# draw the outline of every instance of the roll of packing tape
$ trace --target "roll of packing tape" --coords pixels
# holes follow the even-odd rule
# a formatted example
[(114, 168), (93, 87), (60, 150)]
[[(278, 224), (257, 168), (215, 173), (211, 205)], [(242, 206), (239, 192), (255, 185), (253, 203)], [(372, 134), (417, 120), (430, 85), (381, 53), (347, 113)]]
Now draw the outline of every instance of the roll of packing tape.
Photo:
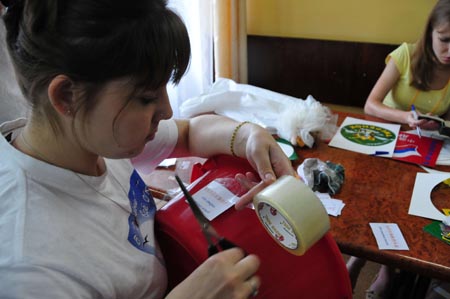
[(290, 176), (282, 176), (278, 180), (261, 191), (254, 197), (253, 202), (259, 219), (273, 239), (279, 243), (284, 249), (295, 255), (302, 255), (314, 244), (329, 230), (330, 226), (329, 218), (325, 209), (320, 200), (309, 187), (300, 180)]

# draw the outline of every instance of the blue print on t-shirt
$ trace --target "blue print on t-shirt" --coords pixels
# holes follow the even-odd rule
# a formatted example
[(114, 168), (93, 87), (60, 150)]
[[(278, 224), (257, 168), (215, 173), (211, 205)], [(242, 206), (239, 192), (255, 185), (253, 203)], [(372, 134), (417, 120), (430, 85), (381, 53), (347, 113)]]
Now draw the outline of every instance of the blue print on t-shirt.
[(157, 255), (154, 233), (154, 218), (156, 211), (156, 206), (150, 192), (145, 184), (136, 171), (134, 171), (131, 176), (130, 181), (130, 189), (128, 195), (132, 211), (128, 219), (129, 225), (129, 230), (128, 241), (140, 250), (150, 254)]

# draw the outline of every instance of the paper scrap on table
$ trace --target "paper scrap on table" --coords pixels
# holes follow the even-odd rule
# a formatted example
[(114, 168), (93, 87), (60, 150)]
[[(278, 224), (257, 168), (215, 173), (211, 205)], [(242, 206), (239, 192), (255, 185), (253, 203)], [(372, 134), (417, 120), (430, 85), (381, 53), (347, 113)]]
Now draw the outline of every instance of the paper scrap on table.
[(177, 158), (167, 158), (169, 159), (165, 159), (157, 166), (162, 167), (167, 167), (165, 168), (173, 166), (176, 164)]
[(327, 193), (315, 192), (316, 196), (320, 199), (326, 210), (328, 215), (334, 216), (338, 216), (341, 215), (342, 210), (345, 205), (342, 200), (336, 199), (331, 198), (329, 194)]
[(358, 152), (371, 155), (377, 152), (387, 153), (387, 154), (380, 155), (384, 157), (392, 157), (394, 149), (400, 128), (400, 125), (396, 124), (392, 124), (370, 121), (350, 117), (346, 117), (339, 129), (330, 142), (329, 146), (345, 149), (351, 151)]
[(373, 233), (376, 239), (379, 249), (384, 250), (410, 250), (397, 224), (395, 223), (369, 223)]
[(233, 206), (238, 199), (239, 198), (225, 187), (216, 181), (211, 181), (208, 185), (204, 187), (194, 194), (192, 196), (195, 201), (206, 218), (211, 221), (232, 206)]

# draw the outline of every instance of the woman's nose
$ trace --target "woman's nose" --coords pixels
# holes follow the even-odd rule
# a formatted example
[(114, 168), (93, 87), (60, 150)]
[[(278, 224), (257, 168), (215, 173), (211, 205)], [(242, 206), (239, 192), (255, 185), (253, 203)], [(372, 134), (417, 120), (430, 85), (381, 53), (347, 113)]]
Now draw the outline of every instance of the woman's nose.
[(162, 99), (161, 104), (160, 111), (161, 119), (170, 119), (173, 115), (173, 111), (170, 102), (169, 98), (166, 87), (163, 92), (163, 101)]

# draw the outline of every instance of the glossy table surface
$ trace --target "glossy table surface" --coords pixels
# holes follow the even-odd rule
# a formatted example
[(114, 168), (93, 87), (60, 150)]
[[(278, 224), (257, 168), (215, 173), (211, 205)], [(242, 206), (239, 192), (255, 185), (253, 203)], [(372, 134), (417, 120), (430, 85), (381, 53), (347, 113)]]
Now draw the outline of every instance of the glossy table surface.
[[(450, 246), (423, 231), (423, 227), (433, 220), (407, 214), (415, 182), (416, 172), (426, 172), (419, 166), (387, 158), (370, 156), (328, 146), (325, 142), (317, 142), (313, 149), (303, 148), (297, 150), (300, 162), (307, 158), (317, 158), (321, 160), (341, 164), (345, 170), (345, 180), (340, 192), (332, 197), (343, 200), (345, 206), (340, 217), (330, 217), (331, 223), (331, 231), (342, 252), (430, 277), (450, 281)], [(408, 251), (386, 250), (379, 250), (375, 238), (369, 225), (373, 222), (386, 223), (397, 223), (409, 247)], [(450, 192), (442, 192), (433, 194), (433, 202), (436, 207), (450, 207)], [(381, 121), (369, 116), (344, 113), (339, 113), (339, 124), (347, 116), (376, 121)], [(436, 170), (450, 172), (450, 166), (437, 166)]]

